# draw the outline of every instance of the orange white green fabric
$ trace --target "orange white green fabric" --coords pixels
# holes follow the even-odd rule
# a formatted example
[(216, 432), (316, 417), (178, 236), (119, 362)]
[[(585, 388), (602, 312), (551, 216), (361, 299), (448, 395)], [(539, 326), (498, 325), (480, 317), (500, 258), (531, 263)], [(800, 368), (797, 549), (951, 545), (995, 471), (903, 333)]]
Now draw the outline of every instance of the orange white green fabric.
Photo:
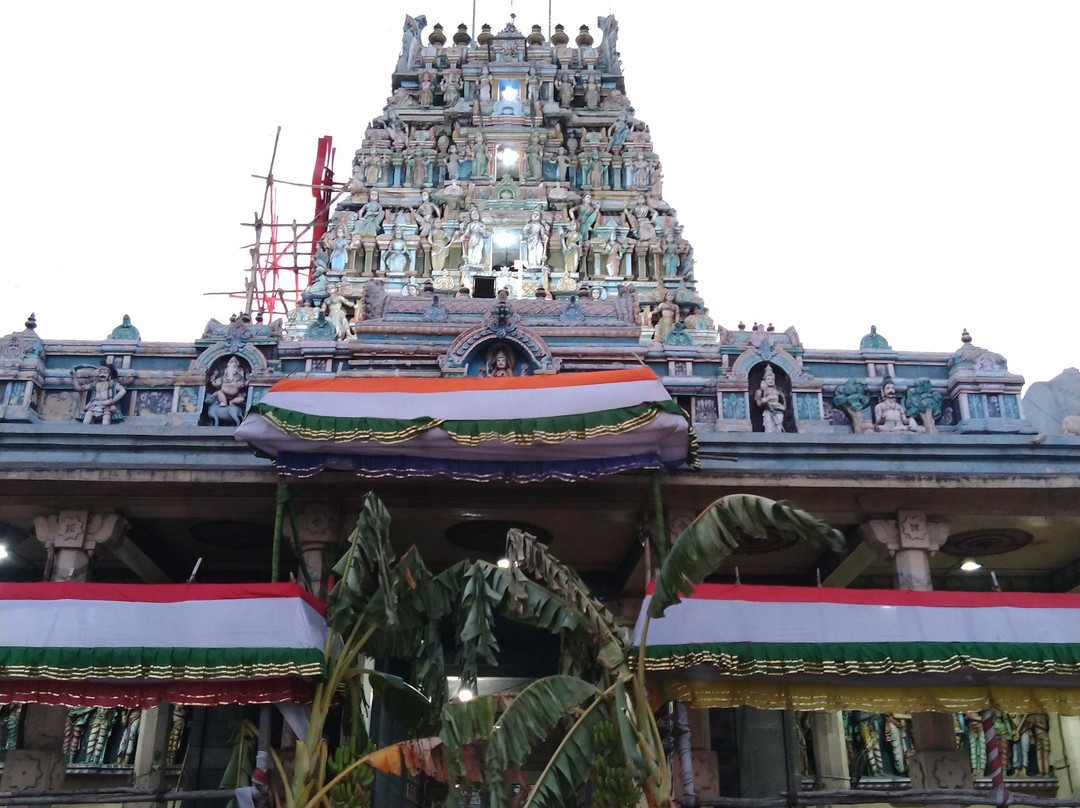
[(326, 636), (325, 605), (294, 584), (227, 584), (136, 585), (64, 583), (10, 584), (0, 584), (0, 703), (9, 701), (108, 706), (151, 706), (163, 700), (184, 704), (263, 703), (306, 700), (315, 680), (324, 673)]
[(547, 479), (579, 479), (631, 469), (655, 468), (695, 461), (688, 418), (650, 369), (639, 369), (505, 378), (438, 378), (386, 377), (285, 380), (274, 385), (236, 432), (236, 437), (274, 457), (280, 472), (304, 477), (328, 468), (350, 470), (364, 476), (450, 476), (458, 479), (528, 481)]
[[(1080, 594), (929, 592), (705, 584), (649, 624), (646, 640), (646, 669), (655, 675), (663, 695), (701, 707), (750, 705), (764, 708), (902, 710), (1034, 709), (1069, 714), (1080, 713)], [(650, 596), (645, 599), (633, 639), (639, 645)]]

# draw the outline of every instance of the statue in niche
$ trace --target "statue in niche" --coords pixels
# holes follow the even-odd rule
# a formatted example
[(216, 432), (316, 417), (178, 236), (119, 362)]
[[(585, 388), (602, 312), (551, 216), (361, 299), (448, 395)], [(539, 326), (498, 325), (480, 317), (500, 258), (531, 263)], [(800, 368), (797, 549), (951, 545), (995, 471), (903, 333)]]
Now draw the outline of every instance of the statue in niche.
[(380, 167), (379, 154), (376, 146), (372, 145), (368, 154), (364, 155), (362, 159), (362, 163), (364, 174), (364, 183), (369, 186), (377, 184), (380, 178)]
[(618, 118), (607, 130), (608, 138), (608, 146), (609, 150), (616, 154), (620, 154), (622, 150), (630, 131), (625, 114), (621, 114)]
[(663, 271), (664, 277), (677, 277), (679, 265), (678, 246), (673, 233), (668, 232), (663, 239), (663, 247), (661, 259), (661, 264)]
[(237, 356), (230, 356), (223, 371), (216, 371), (211, 375), (210, 384), (216, 391), (214, 395), (218, 404), (223, 406), (229, 404), (243, 404), (246, 399), (246, 392), (248, 385), (247, 376)]
[(447, 179), (460, 179), (460, 159), (455, 145), (451, 145), (447, 155), (443, 162), (445, 166)]
[(415, 151), (409, 148), (404, 154), (402, 164), (402, 186), (407, 187), (412, 186), (415, 173)]
[(656, 229), (653, 220), (656, 214), (656, 209), (649, 205), (644, 194), (639, 194), (633, 206), (625, 211), (625, 215), (631, 229), (638, 241), (648, 242), (656, 239)]
[(348, 250), (350, 239), (347, 228), (345, 224), (337, 224), (332, 233), (328, 232), (324, 237), (329, 255), (328, 262), (328, 270), (332, 272), (341, 273), (345, 271), (348, 260)]
[(668, 290), (652, 315), (654, 326), (653, 340), (662, 344), (672, 332), (679, 317), (680, 311), (675, 301), (675, 293)]
[(620, 238), (617, 230), (613, 228), (604, 247), (606, 271), (608, 277), (614, 277), (621, 274), (622, 262), (623, 256), (627, 248), (626, 242)]
[(565, 147), (559, 147), (557, 155), (555, 159), (556, 171), (556, 183), (567, 183), (567, 174), (571, 161), (567, 154)]
[(482, 69), (478, 83), (478, 93), (481, 103), (486, 103), (491, 101), (493, 97), (492, 86), (492, 78), (488, 66), (485, 64)]
[(102, 424), (115, 423), (123, 420), (124, 416), (117, 407), (127, 392), (126, 388), (119, 383), (114, 365), (106, 364), (97, 368), (91, 380), (80, 376), (77, 372), (86, 366), (77, 366), (71, 370), (72, 384), (77, 392), (89, 391), (86, 404), (76, 416), (77, 421), (91, 424), (96, 421)]
[(637, 317), (639, 307), (638, 296), (633, 282), (618, 285), (617, 295), (615, 303), (618, 317), (621, 321), (630, 325), (639, 325)]
[(540, 98), (540, 92), (541, 82), (534, 66), (530, 66), (526, 82), (526, 96), (527, 100), (534, 103), (539, 102)]
[(777, 385), (775, 373), (771, 365), (766, 364), (762, 379), (754, 395), (754, 402), (761, 411), (764, 431), (768, 433), (782, 433), (786, 431), (784, 422), (787, 405), (787, 398), (784, 393)]
[(129, 314), (124, 314), (122, 320), (122, 324), (114, 328), (110, 334), (108, 339), (117, 340), (140, 340), (141, 338), (139, 331), (132, 323)]
[(469, 211), (468, 218), (460, 224), (459, 235), (465, 266), (482, 267), (483, 261), (485, 240), (487, 236), (487, 229), (482, 220), (479, 209), (474, 204)]
[(505, 378), (514, 376), (515, 363), (515, 357), (511, 349), (503, 343), (497, 343), (485, 353), (485, 364), (480, 375), (492, 378)]
[(571, 108), (575, 92), (575, 77), (573, 72), (568, 69), (564, 69), (559, 72), (558, 79), (558, 94), (560, 106), (564, 108)]
[(472, 178), (486, 178), (489, 173), (489, 158), (485, 141), (482, 133), (478, 132), (473, 137), (473, 159), (471, 173)]
[(593, 73), (589, 73), (586, 78), (585, 91), (585, 105), (587, 109), (594, 110), (599, 107), (600, 97), (600, 87), (598, 77)]
[(456, 105), (460, 99), (461, 82), (460, 81), (459, 72), (455, 69), (451, 69), (444, 72), (441, 88), (443, 93), (443, 102), (445, 107), (452, 107)]
[(407, 246), (401, 226), (396, 226), (393, 230), (384, 261), (384, 266), (389, 274), (403, 274), (409, 262)]
[(434, 162), (434, 157), (429, 153), (425, 152), (421, 152), (415, 164), (413, 179), (413, 183), (418, 186), (423, 185), (431, 179), (431, 172)]
[(679, 239), (679, 254), (683, 277), (687, 283), (693, 283), (695, 279), (694, 276), (694, 254), (693, 247), (684, 239)]
[(540, 211), (535, 209), (530, 216), (529, 220), (523, 227), (521, 233), (521, 240), (525, 247), (526, 265), (530, 268), (538, 268), (547, 266), (547, 255), (550, 236), (550, 226), (544, 221)]
[(344, 307), (355, 308), (357, 302), (348, 298), (341, 294), (339, 285), (331, 284), (328, 288), (329, 293), (323, 305), (328, 320), (334, 327), (339, 341), (349, 337), (350, 329), (349, 319)]
[(418, 228), (419, 235), (423, 238), (429, 237), (433, 228), (437, 225), (440, 215), (440, 208), (432, 202), (429, 190), (425, 189), (421, 191), (421, 202), (413, 212), (413, 218)]
[(428, 242), (431, 258), (431, 267), (433, 272), (442, 272), (445, 270), (450, 248), (450, 241), (440, 225), (432, 230)]
[(587, 241), (591, 236), (593, 227), (598, 217), (599, 209), (593, 202), (592, 194), (586, 193), (582, 198), (581, 203), (576, 207), (575, 216), (581, 236), (582, 241)]
[(885, 377), (882, 383), (882, 400), (873, 408), (874, 422), (874, 430), (878, 432), (925, 432), (924, 428), (920, 426), (908, 416), (903, 405), (897, 400), (895, 385), (891, 377)]
[(431, 107), (433, 102), (434, 82), (434, 76), (431, 71), (426, 69), (421, 71), (418, 77), (419, 91), (419, 103), (421, 107)]
[(588, 184), (595, 190), (601, 190), (604, 186), (605, 168), (603, 160), (599, 154), (594, 154), (592, 160), (588, 174)]
[[(576, 277), (581, 256), (581, 235), (577, 220), (572, 220), (569, 224), (566, 231), (561, 236), (562, 243), (563, 265), (564, 263), (563, 277), (568, 278), (572, 274)], [(570, 289), (577, 288), (571, 284)], [(559, 291), (567, 291), (560, 287)]]
[(530, 138), (530, 142), (526, 150), (525, 169), (527, 178), (533, 180), (542, 178), (542, 160), (543, 148), (539, 141), (539, 133), (533, 132)]
[(385, 212), (379, 200), (379, 192), (375, 189), (370, 189), (368, 193), (368, 200), (358, 213), (358, 219), (355, 225), (354, 232), (361, 236), (375, 236), (380, 232), (385, 218)]

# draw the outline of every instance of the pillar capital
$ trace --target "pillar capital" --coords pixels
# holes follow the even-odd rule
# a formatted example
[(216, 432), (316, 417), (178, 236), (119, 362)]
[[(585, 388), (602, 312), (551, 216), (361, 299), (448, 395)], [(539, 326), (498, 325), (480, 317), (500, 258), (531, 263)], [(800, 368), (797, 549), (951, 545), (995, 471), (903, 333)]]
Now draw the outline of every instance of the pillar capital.
[(54, 553), (51, 578), (55, 581), (87, 581), (90, 562), (100, 550), (117, 547), (124, 540), (129, 524), (123, 516), (115, 513), (99, 513), (86, 510), (71, 509), (52, 514), (34, 517), (35, 536), (46, 548)]
[(920, 550), (933, 554), (942, 546), (948, 537), (949, 527), (947, 523), (929, 520), (924, 512), (911, 510), (898, 510), (895, 519), (879, 519), (866, 521), (859, 530), (863, 540), (883, 555), (894, 557), (897, 552), (904, 550)]
[(63, 510), (55, 514), (34, 517), (35, 532), (39, 541), (47, 547), (58, 549), (76, 549), (92, 553), (101, 548), (107, 548), (118, 544), (125, 534), (129, 524), (123, 516), (115, 513), (97, 513), (86, 510)]
[[(329, 575), (331, 562), (327, 557), (327, 549), (340, 539), (341, 509), (336, 503), (318, 502), (309, 502), (295, 507), (295, 514), (299, 543), (303, 558), (302, 563), (306, 566), (313, 593), (318, 597), (327, 597), (325, 578)], [(292, 537), (291, 520), (286, 519), (283, 527), (288, 536)]]

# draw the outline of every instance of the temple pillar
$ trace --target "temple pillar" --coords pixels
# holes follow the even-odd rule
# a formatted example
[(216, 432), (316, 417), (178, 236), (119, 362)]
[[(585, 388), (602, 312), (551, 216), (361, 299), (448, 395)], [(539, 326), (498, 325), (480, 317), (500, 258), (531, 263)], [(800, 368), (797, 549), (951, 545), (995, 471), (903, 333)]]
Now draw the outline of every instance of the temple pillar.
[(118, 514), (96, 513), (85, 510), (64, 510), (54, 514), (34, 517), (34, 525), (37, 538), (52, 554), (51, 581), (88, 581), (90, 564), (100, 549), (117, 546), (123, 538), (128, 527), (128, 521)]
[(1049, 714), (1049, 729), (1051, 756), (1050, 764), (1058, 781), (1058, 788), (1056, 796), (1058, 799), (1075, 798), (1080, 794), (1080, 717)]
[[(133, 767), (133, 784), (135, 788), (144, 789), (163, 790), (165, 783), (166, 755), (171, 709), (169, 703), (163, 702), (156, 707), (142, 709)], [(147, 808), (163, 804), (159, 802), (133, 803), (133, 808)]]
[(841, 712), (831, 712), (815, 711), (810, 716), (814, 747), (814, 758), (817, 779), (822, 789), (850, 789), (850, 773), (846, 739)]
[[(929, 521), (922, 511), (898, 511), (895, 520), (872, 520), (863, 524), (860, 530), (863, 540), (883, 555), (889, 556), (894, 560), (896, 587), (903, 590), (932, 591), (929, 557), (941, 547), (948, 537), (948, 523)], [(912, 734), (915, 751), (910, 767), (912, 786), (916, 788), (972, 788), (973, 784), (970, 762), (966, 754), (955, 749), (955, 736), (952, 717), (946, 713), (920, 712), (912, 716)]]
[[(325, 599), (327, 595), (326, 581), (333, 561), (327, 557), (327, 549), (337, 540), (340, 523), (340, 512), (337, 505), (329, 503), (309, 502), (296, 509), (296, 521), (303, 564), (306, 568), (312, 584), (312, 593), (317, 597)], [(284, 526), (287, 535), (291, 538), (292, 534), (291, 520), (286, 519)]]
[[(124, 538), (128, 525), (127, 521), (118, 514), (93, 513), (86, 510), (64, 510), (54, 514), (34, 517), (36, 537), (49, 551), (52, 556), (50, 579), (59, 582), (85, 582), (89, 577), (90, 564), (100, 549), (117, 546)], [(0, 791), (35, 791), (61, 788), (66, 773), (67, 762), (62, 750), (67, 712), (67, 707), (31, 704), (26, 706), (21, 749), (8, 751), (0, 784)]]

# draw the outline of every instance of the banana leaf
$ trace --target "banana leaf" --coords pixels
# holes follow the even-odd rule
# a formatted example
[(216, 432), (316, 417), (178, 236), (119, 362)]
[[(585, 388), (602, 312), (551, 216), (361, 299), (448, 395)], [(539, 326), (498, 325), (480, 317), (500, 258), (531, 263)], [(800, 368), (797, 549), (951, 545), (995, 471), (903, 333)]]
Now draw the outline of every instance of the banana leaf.
[(770, 529), (785, 537), (825, 545), (836, 552), (842, 552), (846, 546), (841, 533), (816, 517), (790, 504), (752, 495), (737, 494), (719, 498), (697, 517), (678, 537), (662, 564), (648, 611), (648, 617), (659, 618), (665, 610), (693, 592), (695, 587), (718, 568), (720, 562), (737, 548), (742, 537), (763, 538)]

